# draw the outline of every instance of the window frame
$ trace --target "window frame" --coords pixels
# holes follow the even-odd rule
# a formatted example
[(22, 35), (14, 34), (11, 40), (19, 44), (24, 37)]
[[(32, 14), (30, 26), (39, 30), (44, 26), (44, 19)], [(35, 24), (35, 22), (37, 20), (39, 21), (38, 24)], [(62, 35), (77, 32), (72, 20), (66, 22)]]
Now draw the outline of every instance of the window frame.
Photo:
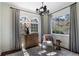
[[(39, 27), (39, 19), (37, 18), (33, 18), (30, 20), (37, 19), (38, 22), (37, 23), (35, 22), (31, 22), (31, 24), (38, 24), (38, 29)], [(38, 32), (32, 32), (31, 30), (31, 26), (30, 29), (30, 33), (39, 33), (39, 29)]]
[(52, 22), (53, 24), (53, 16), (52, 16), (50, 24), (51, 28), (51, 34), (58, 35), (64, 36), (62, 35), (67, 36), (69, 36), (69, 34), (65, 34), (55, 33), (52, 32), (53, 30), (52, 26), (53, 28)]

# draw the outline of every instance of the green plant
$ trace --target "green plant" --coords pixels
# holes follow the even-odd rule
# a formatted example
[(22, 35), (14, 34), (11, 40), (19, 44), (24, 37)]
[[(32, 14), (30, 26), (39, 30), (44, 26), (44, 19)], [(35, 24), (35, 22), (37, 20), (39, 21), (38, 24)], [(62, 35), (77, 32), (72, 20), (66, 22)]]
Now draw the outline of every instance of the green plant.
[(54, 30), (51, 32), (59, 34), (64, 34), (62, 31), (58, 30)]

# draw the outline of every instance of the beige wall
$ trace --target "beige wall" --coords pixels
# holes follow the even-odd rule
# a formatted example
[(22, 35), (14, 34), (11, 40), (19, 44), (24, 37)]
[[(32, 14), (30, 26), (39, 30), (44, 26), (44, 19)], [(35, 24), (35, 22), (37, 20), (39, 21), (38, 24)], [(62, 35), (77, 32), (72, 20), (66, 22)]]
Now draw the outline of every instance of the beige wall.
[(69, 35), (57, 34), (53, 34), (54, 41), (56, 41), (57, 38), (58, 40), (62, 41), (60, 45), (63, 47), (70, 49), (69, 48)]
[(12, 23), (11, 16), (11, 11), (8, 4), (4, 3), (1, 3), (2, 10), (1, 13), (2, 11), (1, 15), (2, 19), (1, 20), (1, 24), (2, 28), (1, 26), (2, 32), (2, 36), (1, 43), (1, 47), (2, 51), (6, 51), (11, 49), (11, 45), (12, 33), (12, 27), (11, 23), (12, 25), (11, 21)]
[(48, 33), (48, 15), (44, 15), (43, 18), (43, 28), (44, 34)]
[[(0, 52), (1, 50), (1, 15), (0, 17)], [(1, 14), (1, 3), (0, 5), (0, 16)]]

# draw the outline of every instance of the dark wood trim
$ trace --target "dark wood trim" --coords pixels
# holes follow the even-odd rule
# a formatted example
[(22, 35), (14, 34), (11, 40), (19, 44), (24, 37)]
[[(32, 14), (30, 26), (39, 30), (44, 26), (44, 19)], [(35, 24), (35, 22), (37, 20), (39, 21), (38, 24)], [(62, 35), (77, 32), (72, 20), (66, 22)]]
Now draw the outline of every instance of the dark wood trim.
[[(3, 52), (2, 52), (0, 56), (3, 56), (14, 53), (22, 50), (23, 49), (18, 49), (16, 50), (11, 50)], [(38, 46), (39, 45), (37, 45), (30, 47), (26, 48), (26, 49), (30, 49), (30, 48)]]
[(3, 56), (13, 53), (20, 51), (22, 50), (20, 49), (16, 49), (18, 50), (12, 50), (6, 51), (1, 53), (1, 56)]
[(24, 49), (28, 49), (39, 46), (40, 45), (37, 45), (30, 47)]

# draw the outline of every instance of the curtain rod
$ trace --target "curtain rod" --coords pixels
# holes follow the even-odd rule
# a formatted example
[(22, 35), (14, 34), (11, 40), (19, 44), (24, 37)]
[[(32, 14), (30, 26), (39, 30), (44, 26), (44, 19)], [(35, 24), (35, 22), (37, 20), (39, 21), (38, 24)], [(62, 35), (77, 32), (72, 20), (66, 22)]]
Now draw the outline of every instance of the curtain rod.
[(74, 3), (70, 5), (58, 10), (54, 12), (49, 14), (50, 15), (62, 10), (72, 5), (77, 3), (78, 2), (74, 2)]
[[(35, 14), (39, 15), (39, 14), (32, 12), (20, 9), (18, 9), (18, 10), (26, 12)], [(12, 9), (16, 9), (18, 8), (10, 7)]]

